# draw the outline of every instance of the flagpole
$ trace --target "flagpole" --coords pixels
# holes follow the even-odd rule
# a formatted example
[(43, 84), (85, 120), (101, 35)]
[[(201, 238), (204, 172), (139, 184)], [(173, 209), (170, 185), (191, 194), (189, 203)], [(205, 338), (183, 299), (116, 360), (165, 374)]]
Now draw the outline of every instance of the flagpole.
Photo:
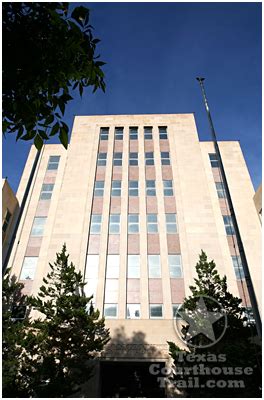
[(216, 135), (212, 120), (206, 95), (203, 82), (206, 78), (198, 77), (196, 78), (200, 85), (207, 115), (210, 127), (213, 142), (222, 178), (228, 204), (235, 233), (242, 265), (243, 267), (245, 279), (248, 291), (254, 317), (256, 323), (256, 327), (259, 338), (261, 339), (262, 335), (262, 325), (255, 293), (251, 278), (246, 256), (236, 217), (230, 192), (226, 176), (222, 159), (220, 151), (218, 144)]

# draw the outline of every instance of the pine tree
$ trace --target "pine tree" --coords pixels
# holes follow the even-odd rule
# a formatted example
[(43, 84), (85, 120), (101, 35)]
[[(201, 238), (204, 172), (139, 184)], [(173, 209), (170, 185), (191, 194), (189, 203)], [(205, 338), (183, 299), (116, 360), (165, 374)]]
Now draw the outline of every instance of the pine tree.
[[(256, 342), (256, 331), (255, 327), (248, 323), (244, 313), (245, 308), (241, 306), (242, 300), (232, 295), (227, 289), (227, 280), (225, 275), (222, 279), (216, 269), (215, 261), (207, 261), (207, 255), (202, 251), (199, 257), (199, 261), (196, 265), (196, 272), (199, 277), (194, 279), (195, 285), (190, 286), (191, 295), (184, 299), (182, 309), (192, 315), (197, 309), (197, 304), (199, 298), (203, 298), (206, 308), (206, 312), (201, 313), (201, 317), (197, 331), (198, 334), (190, 339), (188, 336), (190, 324), (183, 324), (182, 329), (182, 336), (185, 341), (188, 337), (187, 345), (187, 353), (194, 355), (194, 360), (199, 360), (199, 355), (203, 355), (202, 363), (205, 368), (209, 367), (211, 371), (213, 367), (229, 367), (252, 368), (252, 374), (248, 375), (243, 374), (239, 376), (234, 375), (228, 376), (222, 374), (218, 376), (213, 375), (209, 376), (199, 376), (200, 384), (201, 385), (199, 389), (186, 388), (185, 394), (192, 397), (260, 397), (261, 375), (260, 368), (261, 364), (260, 347)], [(208, 323), (207, 311), (214, 313), (224, 313), (226, 317), (221, 318), (212, 324), (216, 340), (219, 337), (219, 341), (208, 347), (200, 347), (210, 344), (210, 339), (198, 331)], [(243, 380), (245, 387), (237, 388), (206, 388), (206, 382), (211, 379), (216, 380)], [(184, 361), (179, 363), (179, 354), (186, 350), (180, 349), (177, 345), (172, 342), (168, 342), (170, 351), (170, 356), (173, 358), (175, 367), (193, 367), (195, 362), (186, 360), (183, 356)], [(183, 374), (174, 375), (173, 379), (177, 380), (181, 379), (186, 381), (192, 377), (198, 376), (191, 373)], [(225, 355), (225, 361), (220, 363), (218, 357), (223, 354)], [(220, 334), (225, 332), (222, 338)]]
[(26, 333), (26, 328), (28, 321), (26, 314), (26, 297), (22, 292), (24, 285), (18, 282), (15, 276), (10, 274), (10, 269), (7, 269), (4, 276), (2, 284), (2, 332), (3, 336), (2, 349), (2, 381), (3, 397), (22, 397), (27, 396), (27, 392), (21, 372), (21, 362), (23, 358), (23, 354), (24, 350), (23, 343)]
[(69, 262), (69, 256), (66, 252), (66, 247), (64, 244), (61, 253), (57, 253), (57, 258), (54, 265), (50, 264), (50, 271), (44, 279), (37, 296), (29, 299), (31, 306), (40, 313), (38, 318), (32, 321), (27, 343), (28, 357), (24, 364), (25, 375), (30, 376), (29, 384), (32, 395), (42, 397), (63, 397), (68, 396), (78, 391), (82, 383), (88, 380), (91, 373), (91, 367), (88, 361), (96, 356), (101, 351), (109, 340), (109, 331), (105, 328), (104, 319), (99, 319), (99, 311), (94, 310), (91, 301), (91, 297), (86, 297), (83, 290), (85, 285), (82, 274), (76, 271), (74, 264)]

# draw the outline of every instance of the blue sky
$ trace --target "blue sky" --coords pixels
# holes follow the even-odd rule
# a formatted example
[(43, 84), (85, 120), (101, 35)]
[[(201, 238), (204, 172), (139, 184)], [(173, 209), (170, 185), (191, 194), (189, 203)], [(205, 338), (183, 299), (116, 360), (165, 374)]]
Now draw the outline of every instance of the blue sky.
[[(210, 141), (210, 133), (199, 86), (194, 77), (201, 75), (206, 77), (205, 85), (218, 140), (239, 140), (246, 160), (255, 189), (261, 181), (261, 3), (80, 3), (89, 7), (91, 11), (91, 23), (95, 28), (94, 35), (102, 40), (97, 47), (102, 60), (108, 63), (103, 68), (106, 75), (106, 93), (99, 92), (92, 95), (88, 88), (81, 101), (77, 92), (74, 99), (65, 110), (65, 121), (72, 127), (74, 115), (111, 114), (180, 113), (194, 112), (200, 139)], [(16, 191), (28, 154), (30, 143), (21, 141), (15, 143), (15, 137), (9, 135), (3, 142), (3, 177), (7, 176), (14, 191)]]

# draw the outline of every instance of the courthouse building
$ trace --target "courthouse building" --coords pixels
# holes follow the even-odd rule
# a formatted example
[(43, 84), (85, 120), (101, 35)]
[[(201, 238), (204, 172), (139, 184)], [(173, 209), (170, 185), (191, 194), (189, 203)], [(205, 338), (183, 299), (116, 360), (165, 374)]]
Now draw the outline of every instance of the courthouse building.
[[(21, 220), (9, 262), (13, 272), (25, 286), (25, 293), (36, 294), (43, 278), (49, 270), (49, 262), (53, 262), (65, 242), (71, 260), (84, 275), (87, 296), (93, 294), (95, 305), (106, 318), (106, 326), (110, 328), (111, 340), (98, 365), (91, 396), (111, 396), (116, 394), (127, 397), (128, 376), (140, 374), (153, 361), (168, 363), (168, 350), (167, 341), (178, 341), (173, 322), (173, 316), (177, 307), (190, 292), (189, 288), (195, 276), (195, 268), (201, 249), (214, 261), (221, 276), (226, 275), (229, 289), (235, 295), (241, 297), (245, 306), (250, 307), (249, 300), (233, 227), (213, 143), (209, 141), (199, 141), (193, 114), (157, 114), (153, 115), (127, 115), (79, 116), (75, 118), (70, 144), (67, 151), (59, 144), (46, 144), (42, 150)], [(259, 308), (261, 304), (261, 224), (253, 201), (254, 191), (240, 146), (238, 141), (222, 141), (219, 146)], [(36, 149), (32, 147), (26, 163), (17, 194), (20, 204), (36, 155)], [(154, 398), (160, 394), (149, 376), (148, 387)], [(124, 385), (118, 385), (110, 371), (115, 371)]]

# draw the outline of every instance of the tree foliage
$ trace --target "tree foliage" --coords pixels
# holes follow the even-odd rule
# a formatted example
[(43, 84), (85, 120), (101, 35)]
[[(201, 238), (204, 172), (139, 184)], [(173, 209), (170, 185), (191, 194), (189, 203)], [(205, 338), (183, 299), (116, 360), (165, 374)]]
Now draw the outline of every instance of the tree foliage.
[(41, 149), (43, 142), (53, 136), (58, 135), (63, 146), (67, 149), (69, 128), (63, 119), (66, 104), (71, 100), (70, 90), (78, 88), (81, 97), (85, 87), (91, 86), (94, 91), (101, 89), (105, 91), (104, 73), (101, 68), (105, 63), (99, 60), (100, 56), (96, 56), (96, 45), (100, 40), (93, 37), (92, 30), (89, 20), (89, 11), (86, 7), (80, 6), (75, 8), (70, 12), (67, 3), (61, 3), (53, 2), (43, 3), (3, 2), (2, 7), (3, 31), (3, 80), (2, 92), (3, 96), (3, 133), (16, 133), (16, 139), (33, 140), (37, 149)]
[[(99, 355), (109, 340), (109, 330), (105, 328), (104, 318), (100, 319), (99, 311), (94, 309), (91, 297), (86, 297), (84, 291), (85, 284), (81, 273), (76, 271), (75, 266), (69, 260), (65, 244), (54, 263), (50, 265), (50, 272), (45, 277), (37, 295), (26, 297), (21, 294), (22, 285), (6, 275), (3, 284), (3, 391), (4, 397), (66, 397), (78, 392), (91, 375), (93, 369), (90, 361)], [(26, 304), (29, 312), (35, 313), (20, 322), (12, 317), (14, 313), (14, 305), (20, 306)], [(17, 317), (19, 308), (15, 308)]]
[(27, 315), (25, 319), (26, 297), (22, 293), (23, 285), (17, 281), (15, 276), (10, 274), (10, 268), (5, 273), (2, 284), (2, 332), (3, 336), (2, 349), (2, 381), (3, 397), (23, 397), (26, 393), (23, 383), (23, 377), (21, 373), (21, 364), (23, 357), (23, 343), (26, 333), (26, 328), (28, 321)]
[(88, 361), (96, 356), (103, 350), (104, 346), (109, 340), (109, 331), (105, 328), (104, 319), (99, 319), (99, 311), (94, 309), (90, 299), (84, 295), (84, 284), (81, 272), (76, 272), (74, 265), (69, 262), (65, 244), (61, 252), (57, 254), (57, 259), (54, 265), (50, 264), (50, 271), (44, 279), (37, 296), (29, 298), (29, 302), (34, 309), (40, 313), (39, 318), (33, 320), (31, 324), (30, 352), (29, 357), (32, 363), (27, 363), (28, 370), (27, 374), (32, 376), (31, 387), (33, 395), (49, 397), (64, 397), (72, 394), (79, 390), (81, 384), (88, 380), (91, 371), (91, 367)]
[[(207, 309), (206, 314), (201, 315), (200, 324), (197, 330), (197, 336), (192, 334), (192, 338), (188, 337), (188, 332), (190, 328), (190, 324), (183, 324), (182, 329), (182, 336), (188, 348), (183, 350), (173, 342), (169, 342), (170, 355), (173, 358), (175, 367), (187, 367), (187, 370), (182, 369), (179, 373), (174, 375), (173, 379), (186, 381), (190, 378), (195, 378), (195, 374), (192, 369), (195, 363), (195, 357), (199, 360), (199, 355), (204, 357), (202, 363), (204, 367), (209, 367), (211, 371), (213, 367), (231, 367), (234, 372), (236, 367), (243, 368), (252, 368), (252, 374), (248, 375), (238, 376), (233, 374), (227, 376), (223, 373), (220, 375), (199, 376), (200, 385), (199, 389), (187, 388), (185, 394), (192, 397), (205, 397), (260, 397), (261, 377), (260, 367), (261, 365), (261, 349), (256, 338), (256, 331), (255, 326), (250, 323), (245, 316), (245, 308), (241, 306), (242, 300), (232, 295), (227, 288), (227, 280), (225, 275), (222, 279), (216, 269), (215, 261), (207, 261), (207, 255), (202, 251), (199, 257), (199, 261), (196, 265), (196, 271), (199, 278), (194, 279), (195, 285), (190, 286), (191, 295), (184, 299), (182, 309), (192, 314), (197, 307), (197, 302), (199, 298), (203, 298)], [(202, 333), (199, 333), (203, 323), (206, 324), (207, 312), (215, 313), (224, 312), (226, 319), (223, 317), (212, 324), (215, 338), (220, 340), (213, 343)], [(217, 380), (238, 379), (243, 379), (245, 388), (210, 388), (206, 387), (207, 380)], [(194, 356), (192, 360), (184, 358), (179, 364), (179, 353), (186, 352)], [(221, 355), (225, 355), (225, 361), (219, 364), (218, 360), (221, 358)], [(204, 348), (200, 346), (206, 346), (211, 343), (212, 345)], [(192, 372), (188, 371), (188, 366)], [(220, 335), (225, 332), (223, 336)]]

